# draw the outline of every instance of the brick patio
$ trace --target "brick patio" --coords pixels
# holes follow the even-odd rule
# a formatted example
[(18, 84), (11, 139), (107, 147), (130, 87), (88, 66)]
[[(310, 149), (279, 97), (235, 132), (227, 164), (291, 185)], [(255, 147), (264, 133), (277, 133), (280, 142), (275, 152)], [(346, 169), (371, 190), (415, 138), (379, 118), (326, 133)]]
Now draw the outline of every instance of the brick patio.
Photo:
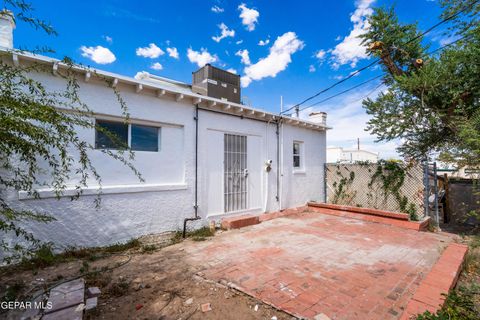
[(405, 229), (394, 226), (323, 214), (316, 212), (305, 212), (275, 219), (241, 229), (225, 232), (208, 241), (185, 247), (191, 263), (199, 270), (199, 274), (208, 279), (220, 282), (226, 282), (240, 290), (278, 308), (297, 316), (310, 318), (323, 314), (332, 319), (399, 319), (420, 282), (432, 268), (446, 246), (453, 239), (443, 234), (436, 234)]

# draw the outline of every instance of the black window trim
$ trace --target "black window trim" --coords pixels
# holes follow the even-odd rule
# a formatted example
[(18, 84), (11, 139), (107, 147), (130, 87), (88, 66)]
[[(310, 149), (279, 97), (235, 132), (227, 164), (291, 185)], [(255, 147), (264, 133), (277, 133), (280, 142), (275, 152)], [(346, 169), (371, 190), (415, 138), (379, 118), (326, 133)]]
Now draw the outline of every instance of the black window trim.
[[(97, 123), (99, 122), (116, 123), (125, 124), (127, 127), (127, 147), (136, 152), (150, 152), (148, 153), (157, 152), (161, 152), (161, 144), (162, 126), (158, 124), (157, 125), (153, 124), (147, 124), (139, 122), (134, 121), (134, 122), (125, 123), (125, 121), (120, 119), (108, 119), (100, 117), (94, 117), (95, 125), (95, 131), (94, 144), (95, 150), (99, 150), (103, 149), (110, 150), (124, 150), (120, 148), (105, 148), (97, 147), (97, 140), (98, 136)], [(148, 127), (157, 128), (157, 140), (158, 146), (156, 151), (142, 150), (137, 150), (131, 149), (131, 139), (132, 138), (131, 131), (132, 125)]]

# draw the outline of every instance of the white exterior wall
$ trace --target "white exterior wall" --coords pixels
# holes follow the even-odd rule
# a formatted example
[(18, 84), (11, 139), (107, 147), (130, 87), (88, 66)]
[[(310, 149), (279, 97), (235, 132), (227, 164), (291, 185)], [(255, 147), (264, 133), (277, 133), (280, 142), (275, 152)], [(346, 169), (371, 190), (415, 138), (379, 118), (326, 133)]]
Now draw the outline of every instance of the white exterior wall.
[[(161, 127), (159, 152), (136, 152), (134, 164), (146, 181), (143, 185), (127, 167), (97, 150), (90, 151), (90, 158), (102, 177), (103, 193), (100, 208), (94, 208), (95, 195), (85, 195), (74, 201), (67, 197), (57, 200), (47, 191), (41, 193), (42, 199), (29, 199), (25, 193), (9, 193), (9, 202), (14, 207), (39, 211), (53, 215), (56, 221), (47, 224), (29, 223), (25, 227), (41, 240), (52, 242), (59, 248), (69, 246), (98, 246), (127, 241), (132, 238), (147, 234), (178, 230), (182, 228), (184, 218), (194, 216), (195, 148), (195, 108), (190, 100), (177, 101), (167, 97), (157, 98), (152, 91), (136, 93), (133, 86), (119, 85), (119, 89), (126, 102), (132, 122), (143, 120), (156, 123)], [(280, 201), (276, 201), (277, 187), (277, 160), (275, 124), (241, 118), (199, 110), (198, 178), (198, 211), (202, 219), (196, 223), (189, 223), (189, 226), (206, 224), (209, 219), (218, 220), (223, 216), (223, 134), (230, 133), (248, 135), (249, 177), (250, 182), (249, 209), (242, 213), (260, 213), (303, 205), (310, 200), (323, 201), (324, 189), (323, 165), (326, 159), (326, 132), (308, 129), (284, 124), (280, 136), (284, 144), (282, 155), (283, 160)], [(111, 89), (92, 80), (87, 83), (80, 81), (82, 99), (100, 117), (123, 116), (120, 107)], [(293, 140), (303, 142), (305, 168), (300, 172), (293, 172)], [(52, 90), (62, 89), (64, 84), (61, 78), (43, 74), (39, 79)], [(95, 139), (93, 130), (79, 130), (80, 137), (93, 144)], [(272, 170), (267, 174), (264, 169), (264, 162), (268, 159), (273, 160)], [(96, 185), (92, 180), (92, 190), (86, 190), (86, 194), (95, 193)], [(220, 145), (211, 142), (221, 141)], [(73, 177), (71, 185), (76, 183)]]

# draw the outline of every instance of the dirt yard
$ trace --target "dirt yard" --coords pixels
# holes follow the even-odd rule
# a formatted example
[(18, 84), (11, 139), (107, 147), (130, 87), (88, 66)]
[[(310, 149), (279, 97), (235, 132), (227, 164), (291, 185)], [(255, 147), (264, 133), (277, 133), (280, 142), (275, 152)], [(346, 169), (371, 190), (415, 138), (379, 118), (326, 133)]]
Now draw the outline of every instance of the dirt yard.
[[(246, 319), (291, 319), (292, 317), (239, 292), (214, 283), (210, 283), (195, 276), (195, 271), (185, 263), (185, 253), (182, 247), (193, 240), (186, 240), (185, 242), (156, 250), (149, 249), (147, 253), (139, 249), (130, 250), (122, 254), (116, 254), (106, 258), (93, 261), (89, 259), (73, 261), (41, 269), (34, 272), (30, 271), (15, 272), (11, 269), (0, 271), (0, 296), (4, 296), (7, 286), (19, 286), (18, 281), (22, 279), (21, 292), (25, 294), (33, 291), (34, 287), (38, 287), (85, 273), (111, 266), (132, 259), (126, 264), (113, 270), (86, 276), (87, 286), (99, 286), (102, 292), (97, 310), (87, 316), (87, 319)], [(8, 315), (0, 314), (0, 318), (18, 319), (19, 314), (12, 312)], [(211, 310), (204, 313), (201, 309), (201, 304), (210, 303)]]
[[(86, 315), (88, 319), (292, 319), (291, 315), (278, 310), (252, 297), (218, 283), (228, 283), (289, 312), (313, 318), (313, 314), (326, 314), (333, 319), (398, 319), (423, 275), (427, 274), (445, 246), (453, 239), (451, 233), (433, 234), (401, 229), (385, 225), (307, 212), (276, 219), (254, 226), (226, 232), (219, 231), (212, 239), (206, 231), (189, 235), (190, 239), (181, 242), (179, 236), (149, 237), (126, 244), (105, 248), (73, 251), (60, 258), (43, 253), (41, 261), (49, 261), (47, 267), (37, 264), (0, 269), (0, 297), (20, 300), (54, 284), (81, 275), (85, 278), (88, 286), (98, 286), (102, 291), (97, 309)], [(476, 238), (474, 248), (460, 280), (460, 285), (478, 283), (478, 271), (480, 239)], [(19, 313), (11, 312), (7, 315), (0, 310), (0, 319), (19, 319)], [(307, 301), (314, 306), (298, 311)], [(478, 291), (478, 286), (474, 285), (471, 290)]]

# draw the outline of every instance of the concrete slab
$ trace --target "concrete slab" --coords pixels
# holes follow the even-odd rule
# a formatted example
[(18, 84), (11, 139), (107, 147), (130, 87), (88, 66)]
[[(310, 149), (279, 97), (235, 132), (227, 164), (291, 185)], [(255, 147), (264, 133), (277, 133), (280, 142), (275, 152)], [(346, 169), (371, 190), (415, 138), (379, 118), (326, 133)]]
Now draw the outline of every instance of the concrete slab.
[(47, 314), (42, 317), (42, 320), (82, 320), (83, 318), (83, 308), (82, 308), (78, 306), (72, 306), (74, 307), (70, 307), (51, 313)]
[(320, 316), (332, 319), (399, 319), (421, 281), (429, 272), (446, 246), (453, 239), (443, 234), (423, 233), (394, 226), (313, 212), (300, 212), (264, 222), (260, 224), (222, 233), (209, 241), (183, 247), (188, 253), (189, 261), (203, 277), (230, 285), (271, 305), (297, 316), (313, 319)]
[(67, 282), (51, 289), (48, 301), (52, 304), (52, 308), (45, 311), (47, 313), (53, 313), (59, 310), (78, 305), (84, 302), (84, 298), (85, 284), (83, 279), (78, 279), (71, 281)]

